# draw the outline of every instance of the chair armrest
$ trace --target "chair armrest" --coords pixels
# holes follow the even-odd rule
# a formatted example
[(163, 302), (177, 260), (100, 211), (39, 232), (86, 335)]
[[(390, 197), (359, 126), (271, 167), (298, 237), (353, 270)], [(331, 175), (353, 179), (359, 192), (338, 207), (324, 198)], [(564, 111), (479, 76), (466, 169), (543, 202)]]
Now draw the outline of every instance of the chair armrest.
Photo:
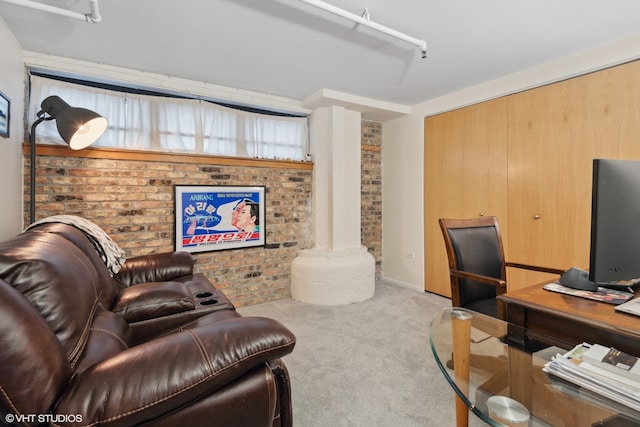
[(457, 278), (477, 281), (486, 284), (494, 286), (497, 288), (497, 292), (498, 294), (506, 292), (506, 283), (504, 280), (482, 275), (454, 269), (450, 269), (450, 275)]
[(184, 283), (172, 281), (158, 282), (140, 283), (130, 287), (125, 288), (117, 295), (113, 306), (111, 310), (122, 317), (129, 323), (139, 322), (144, 320), (153, 319), (195, 309), (195, 301), (190, 291)]
[(504, 266), (509, 267), (523, 269), (553, 274), (557, 274), (561, 275), (567, 270), (562, 270), (554, 268), (537, 266), (527, 264), (508, 262), (506, 262)]
[(116, 424), (121, 425), (137, 425), (178, 409), (207, 395), (242, 376), (252, 369), (290, 353), (295, 345), (295, 336), (283, 325), (272, 319), (257, 317), (239, 317), (212, 324), (204, 324), (138, 345), (94, 365), (74, 378), (55, 409), (56, 414), (81, 414), (84, 425)]
[(138, 283), (169, 281), (184, 276), (192, 275), (194, 263), (191, 254), (186, 252), (170, 252), (166, 253), (153, 254), (128, 258), (125, 262), (120, 270), (114, 277), (117, 282), (124, 287), (132, 286)]

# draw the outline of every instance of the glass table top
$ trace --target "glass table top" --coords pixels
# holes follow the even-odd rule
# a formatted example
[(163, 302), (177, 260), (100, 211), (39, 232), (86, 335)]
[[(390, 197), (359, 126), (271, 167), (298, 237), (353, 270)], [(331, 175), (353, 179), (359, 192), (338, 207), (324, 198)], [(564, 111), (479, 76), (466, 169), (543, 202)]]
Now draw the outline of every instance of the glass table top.
[(615, 426), (640, 425), (640, 413), (626, 406), (543, 372), (543, 366), (556, 355), (565, 353), (569, 350), (545, 345), (544, 338), (537, 334), (536, 341), (511, 340), (515, 336), (526, 336), (526, 330), (515, 325), (465, 309), (455, 308), (444, 308), (430, 322), (429, 331), (430, 348), (440, 369), (455, 393), (471, 412), (489, 425), (496, 426)]

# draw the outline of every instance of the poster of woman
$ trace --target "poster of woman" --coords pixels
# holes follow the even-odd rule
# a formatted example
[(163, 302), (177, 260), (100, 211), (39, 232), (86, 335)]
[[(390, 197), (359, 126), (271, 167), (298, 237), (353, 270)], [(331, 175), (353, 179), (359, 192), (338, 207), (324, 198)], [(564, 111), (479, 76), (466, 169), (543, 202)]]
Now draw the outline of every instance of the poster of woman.
[(176, 239), (176, 250), (183, 250), (191, 253), (259, 246), (265, 246), (264, 218), (265, 204), (265, 186), (209, 186), (199, 185), (193, 186), (175, 185)]

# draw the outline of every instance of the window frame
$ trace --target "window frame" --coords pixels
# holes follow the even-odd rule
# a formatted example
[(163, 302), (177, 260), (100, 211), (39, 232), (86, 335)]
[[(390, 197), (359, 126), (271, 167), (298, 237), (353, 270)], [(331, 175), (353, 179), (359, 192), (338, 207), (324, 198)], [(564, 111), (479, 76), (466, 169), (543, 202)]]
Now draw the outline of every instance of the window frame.
[[(309, 122), (307, 114), (278, 112), (242, 105), (236, 105), (226, 102), (218, 102), (207, 98), (148, 89), (132, 88), (112, 82), (108, 83), (68, 77), (41, 71), (29, 70), (29, 93), (27, 103), (27, 116), (32, 122), (40, 108), (35, 106), (34, 94), (32, 88), (32, 77), (54, 82), (58, 85), (65, 85), (77, 91), (84, 87), (88, 90), (107, 91), (124, 99), (121, 108), (114, 120), (104, 114), (110, 123), (109, 130), (114, 133), (113, 140), (106, 144), (98, 142), (96, 146), (110, 149), (189, 154), (194, 155), (231, 157), (274, 160), (305, 161), (309, 150)], [(132, 122), (131, 99), (159, 100), (156, 106), (174, 99), (178, 102), (168, 104), (179, 104), (184, 102), (196, 111), (194, 120), (201, 128), (177, 139), (181, 141), (191, 140), (191, 147), (184, 144), (162, 144), (167, 134), (173, 133), (168, 129), (151, 128), (153, 121), (160, 124), (162, 113), (150, 112), (149, 123), (141, 124), (142, 133), (150, 132), (149, 142), (142, 144), (130, 144), (128, 133), (134, 132), (136, 128)], [(261, 138), (253, 135), (249, 141), (244, 130), (253, 121), (258, 122), (266, 120), (280, 126), (289, 127), (297, 132), (289, 141), (281, 142), (277, 130), (273, 137), (268, 135)], [(212, 134), (203, 122), (204, 117), (203, 109), (210, 109), (215, 115), (219, 111), (234, 115), (239, 123), (236, 126), (235, 134), (231, 131), (225, 134)], [(48, 124), (45, 122), (37, 130), (37, 143), (64, 144), (53, 129), (56, 125), (50, 122), (48, 129), (40, 129)], [(233, 145), (235, 149), (232, 153), (228, 148), (206, 151), (207, 140), (231, 141), (232, 144), (211, 145), (216, 147)], [(94, 108), (90, 105), (73, 105), (91, 109), (100, 113), (100, 108)], [(255, 145), (266, 149), (251, 149)], [(270, 156), (261, 155), (266, 152), (273, 153)], [(222, 118), (223, 126), (229, 126)], [(177, 133), (186, 133), (178, 128)], [(123, 142), (119, 142), (121, 133)], [(46, 98), (46, 94), (38, 97)], [(100, 91), (96, 97), (100, 97)], [(244, 133), (239, 137), (240, 132)]]

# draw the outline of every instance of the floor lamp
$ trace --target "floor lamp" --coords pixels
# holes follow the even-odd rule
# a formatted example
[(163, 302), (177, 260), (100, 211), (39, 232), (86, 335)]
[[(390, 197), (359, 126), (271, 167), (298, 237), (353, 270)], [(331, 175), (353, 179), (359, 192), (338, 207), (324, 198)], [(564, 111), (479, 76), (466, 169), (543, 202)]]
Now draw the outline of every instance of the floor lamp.
[(98, 139), (107, 129), (107, 119), (88, 109), (72, 107), (57, 96), (48, 96), (41, 104), (41, 109), (37, 114), (38, 119), (32, 124), (29, 137), (30, 145), (30, 225), (35, 221), (35, 192), (36, 148), (36, 127), (44, 121), (55, 120), (59, 134), (70, 147), (75, 150), (86, 148)]

